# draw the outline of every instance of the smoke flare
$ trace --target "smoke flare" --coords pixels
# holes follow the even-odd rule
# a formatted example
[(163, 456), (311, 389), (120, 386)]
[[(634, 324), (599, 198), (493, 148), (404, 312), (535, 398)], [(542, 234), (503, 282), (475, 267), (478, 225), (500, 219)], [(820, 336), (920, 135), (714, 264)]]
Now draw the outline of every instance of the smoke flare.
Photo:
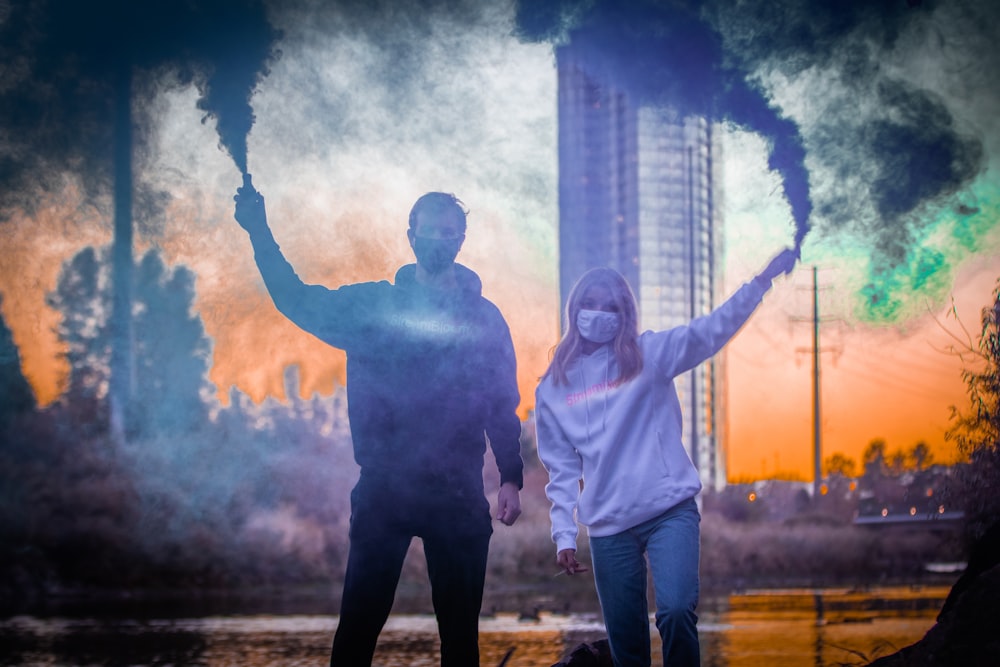
[(760, 134), (769, 141), (769, 166), (781, 174), (786, 198), (791, 208), (796, 227), (795, 242), (799, 246), (809, 229), (812, 206), (809, 190), (809, 175), (804, 165), (805, 151), (796, 123), (783, 115), (768, 99), (760, 88), (748, 83), (748, 74), (735, 66), (724, 50), (721, 36), (702, 15), (698, 3), (672, 2), (634, 2), (626, 4), (602, 0), (596, 3), (518, 3), (518, 24), (520, 36), (525, 40), (567, 39), (582, 46), (592, 57), (591, 68), (610, 70), (612, 78), (640, 102), (671, 107), (683, 115), (698, 115), (729, 122)]
[(197, 85), (202, 95), (197, 107), (216, 120), (221, 141), (242, 173), (246, 171), (247, 137), (254, 119), (249, 100), (257, 83), (266, 75), (279, 34), (268, 22), (262, 0), (207, 0), (179, 3), (157, 0), (140, 4), (109, 0), (81, 3), (70, 0), (11, 0), (0, 18), (0, 60), (6, 64), (0, 79), (0, 185), (0, 210), (16, 207), (31, 211), (40, 191), (55, 190), (67, 173), (79, 178), (91, 198), (108, 191), (111, 183), (113, 102), (123, 76), (132, 78), (133, 150), (147, 144), (151, 124), (144, 114), (148, 101), (158, 85)]
[[(928, 279), (928, 271), (949, 271), (949, 261), (924, 262), (931, 252), (920, 244), (958, 208), (978, 208), (968, 189), (988, 162), (980, 137), (959, 125), (952, 110), (970, 105), (942, 98), (906, 72), (909, 59), (921, 57), (919, 39), (949, 58), (950, 86), (983, 100), (983, 84), (976, 75), (996, 62), (995, 36), (989, 30), (1000, 18), (998, 5), (972, 0), (946, 5), (931, 1), (895, 2), (780, 0), (761, 4), (726, 0), (553, 0), (517, 3), (518, 36), (527, 41), (582, 42), (639, 98), (748, 129), (768, 140), (770, 169), (779, 172), (796, 227), (797, 245), (812, 226), (827, 234), (847, 233), (870, 245), (872, 291), (888, 294), (940, 283)], [(964, 234), (978, 223), (962, 219), (953, 233)], [(908, 281), (888, 280), (901, 273), (914, 277)]]

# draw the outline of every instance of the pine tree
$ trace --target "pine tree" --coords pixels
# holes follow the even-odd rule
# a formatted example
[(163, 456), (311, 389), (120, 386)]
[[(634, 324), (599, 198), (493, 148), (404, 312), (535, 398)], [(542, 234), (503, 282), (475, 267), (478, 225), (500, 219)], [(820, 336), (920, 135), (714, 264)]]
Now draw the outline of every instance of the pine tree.
[[(11, 416), (29, 411), (34, 408), (36, 404), (34, 392), (22, 372), (20, 354), (14, 342), (12, 332), (0, 314), (0, 428), (6, 425)], [(2, 305), (2, 296), (0, 296), (0, 305)]]
[(208, 379), (212, 352), (211, 341), (206, 335), (200, 316), (191, 311), (195, 296), (195, 275), (184, 266), (167, 269), (158, 253), (150, 251), (140, 261), (135, 272), (135, 293), (136, 307), (133, 315), (135, 343), (135, 383), (133, 387), (133, 418), (143, 434), (175, 434), (189, 432), (204, 426), (208, 418), (207, 407), (215, 392)]
[[(138, 435), (175, 434), (195, 430), (206, 423), (212, 389), (207, 376), (211, 359), (211, 342), (206, 335), (200, 316), (192, 312), (195, 293), (193, 273), (184, 267), (168, 268), (156, 250), (149, 250), (135, 268), (134, 306), (132, 314), (135, 357), (133, 399), (128, 418), (130, 429)], [(70, 367), (69, 378), (62, 399), (97, 428), (107, 429), (107, 404), (112, 340), (110, 324), (111, 301), (109, 249), (85, 248), (64, 265), (55, 290), (48, 297), (48, 303), (63, 314), (57, 332), (65, 347), (64, 355)]]

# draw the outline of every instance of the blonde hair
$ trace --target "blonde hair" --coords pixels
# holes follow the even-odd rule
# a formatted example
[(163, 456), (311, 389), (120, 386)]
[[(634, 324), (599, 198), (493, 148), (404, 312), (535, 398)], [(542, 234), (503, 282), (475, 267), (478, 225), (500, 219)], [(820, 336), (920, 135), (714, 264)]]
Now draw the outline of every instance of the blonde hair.
[(576, 323), (583, 299), (589, 289), (596, 286), (605, 288), (611, 294), (622, 320), (621, 328), (612, 343), (620, 372), (618, 382), (627, 382), (639, 374), (643, 366), (642, 352), (638, 344), (638, 315), (634, 294), (622, 274), (612, 268), (602, 267), (589, 270), (578, 280), (571, 290), (565, 307), (563, 328), (565, 332), (561, 340), (554, 349), (553, 358), (542, 379), (552, 374), (555, 385), (569, 384), (566, 368), (582, 353), (583, 340)]

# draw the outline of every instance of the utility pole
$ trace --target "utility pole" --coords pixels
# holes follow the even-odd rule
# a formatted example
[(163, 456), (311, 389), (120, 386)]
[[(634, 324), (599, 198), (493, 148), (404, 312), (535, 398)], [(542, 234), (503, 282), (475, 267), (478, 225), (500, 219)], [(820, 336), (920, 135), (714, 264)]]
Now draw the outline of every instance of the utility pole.
[(812, 357), (812, 421), (813, 441), (812, 445), (813, 453), (813, 497), (814, 501), (819, 497), (822, 484), (822, 415), (821, 370), (820, 357), (822, 352), (827, 351), (837, 352), (837, 349), (824, 349), (820, 344), (820, 325), (822, 321), (820, 314), (819, 295), (818, 266), (813, 265), (812, 270), (812, 312), (810, 317), (792, 317), (791, 321), (810, 322), (812, 329), (812, 344), (810, 348), (798, 347), (796, 352), (810, 352)]
[(817, 266), (813, 265), (813, 350), (812, 354), (813, 358), (813, 448), (814, 470), (813, 497), (814, 501), (819, 498), (821, 479), (821, 400), (820, 391), (821, 387), (820, 380), (819, 307)]
[(132, 210), (133, 201), (132, 146), (133, 142), (131, 105), (132, 97), (132, 71), (130, 62), (120, 63), (114, 87), (115, 109), (113, 150), (114, 160), (114, 237), (112, 255), (112, 280), (113, 300), (111, 321), (112, 341), (108, 400), (111, 438), (117, 444), (123, 444), (127, 437), (134, 370), (133, 359), (132, 324), (133, 231)]

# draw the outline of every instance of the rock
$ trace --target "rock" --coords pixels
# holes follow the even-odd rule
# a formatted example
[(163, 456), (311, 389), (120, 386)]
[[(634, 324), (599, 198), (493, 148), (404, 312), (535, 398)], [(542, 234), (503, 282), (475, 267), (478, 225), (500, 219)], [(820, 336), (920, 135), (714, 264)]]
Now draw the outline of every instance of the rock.
[(961, 595), (972, 583), (978, 576), (1000, 563), (1000, 523), (996, 523), (990, 527), (980, 539), (974, 544), (970, 550), (967, 566), (964, 572), (956, 582), (950, 592), (942, 608), (941, 615), (947, 613)]
[(952, 588), (935, 624), (920, 641), (891, 655), (880, 658), (871, 663), (869, 667), (993, 667), (1000, 664), (1000, 551), (997, 538), (1000, 533), (1000, 523), (991, 529), (970, 554), (969, 567)]

